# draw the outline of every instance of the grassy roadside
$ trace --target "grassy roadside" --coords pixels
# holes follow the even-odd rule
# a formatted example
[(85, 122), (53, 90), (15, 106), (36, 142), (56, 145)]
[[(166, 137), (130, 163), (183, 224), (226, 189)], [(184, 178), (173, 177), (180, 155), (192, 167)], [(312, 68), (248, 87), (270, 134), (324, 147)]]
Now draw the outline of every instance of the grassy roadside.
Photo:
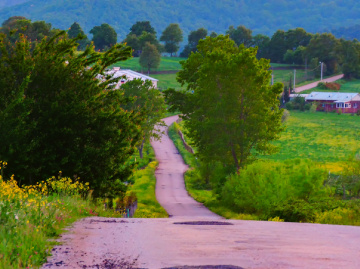
[(158, 164), (155, 158), (154, 150), (149, 143), (144, 146), (144, 156), (141, 160), (137, 152), (133, 158), (137, 160), (139, 164), (138, 166), (139, 168), (134, 174), (130, 180), (132, 184), (128, 186), (128, 194), (135, 193), (137, 198), (138, 206), (133, 217), (136, 218), (165, 218), (169, 216), (163, 207), (157, 202), (155, 194), (155, 187), (156, 183), (155, 172)]
[(105, 214), (115, 216), (120, 215), (117, 212), (111, 213), (104, 210), (102, 206), (97, 206), (91, 201), (89, 197), (84, 197), (88, 192), (88, 188), (87, 184), (82, 184), (69, 178), (61, 177), (57, 179), (55, 177), (32, 186), (20, 187), (14, 179), (4, 179), (0, 177), (0, 267), (5, 269), (12, 268), (38, 267), (45, 262), (53, 245), (58, 244), (56, 241), (51, 241), (48, 239), (56, 239), (64, 230), (64, 228), (81, 218), (89, 216), (101, 216)]
[[(0, 175), (0, 269), (40, 267), (47, 259), (53, 246), (59, 243), (54, 240), (65, 231), (64, 229), (79, 219), (90, 216), (113, 217), (122, 217), (122, 212), (111, 210), (105, 210), (102, 203), (95, 203), (89, 195), (89, 186), (65, 177), (52, 178), (32, 186), (20, 187), (14, 179), (3, 179)], [(144, 149), (144, 158), (140, 159), (137, 152), (132, 158), (131, 162), (138, 162), (138, 169), (132, 178), (133, 183), (129, 188), (128, 194), (136, 193), (138, 201), (138, 208), (134, 217), (150, 218), (168, 217), (167, 213), (157, 202), (155, 196), (155, 186), (156, 180), (154, 175), (157, 164), (152, 147), (148, 143)], [(5, 168), (6, 162), (0, 162), (0, 171)]]
[(223, 205), (217, 200), (214, 197), (212, 191), (199, 184), (197, 172), (193, 169), (198, 165), (198, 163), (194, 155), (188, 152), (185, 148), (180, 137), (177, 132), (179, 126), (176, 122), (170, 126), (168, 132), (169, 136), (174, 143), (176, 147), (179, 151), (185, 162), (190, 168), (185, 174), (185, 183), (186, 189), (191, 196), (197, 201), (204, 204), (208, 209), (217, 214), (228, 219), (256, 220), (258, 220), (258, 217), (254, 215), (244, 214), (240, 214), (233, 211), (227, 207)]
[(168, 216), (167, 212), (161, 206), (156, 199), (155, 192), (156, 179), (155, 176), (155, 171), (158, 164), (156, 161), (152, 161), (143, 169), (136, 171), (133, 177), (134, 179), (134, 184), (129, 187), (129, 192), (133, 192), (137, 195), (138, 206), (133, 217), (136, 218), (167, 218)]
[[(221, 199), (216, 199), (216, 195), (206, 183), (200, 173), (203, 166), (197, 162), (193, 155), (187, 152), (176, 130), (182, 127), (176, 124), (170, 127), (169, 135), (187, 163), (191, 168), (185, 175), (185, 183), (187, 191), (195, 199), (217, 214), (229, 219), (305, 222), (344, 225), (360, 225), (360, 200), (355, 198), (342, 200), (342, 193), (341, 184), (346, 184), (337, 174), (331, 174), (327, 171), (338, 172), (346, 158), (332, 154), (332, 151), (339, 153), (344, 152), (345, 156), (350, 155), (357, 139), (358, 119), (347, 115), (299, 112), (293, 113), (292, 118), (288, 123), (288, 130), (278, 142), (281, 149), (279, 153), (261, 159), (243, 171), (243, 177), (236, 175), (231, 175), (222, 186)], [(325, 121), (330, 121), (330, 125), (335, 129), (330, 133)], [(333, 149), (318, 149), (324, 146), (324, 142)], [(303, 153), (308, 152), (303, 158), (296, 158)], [(343, 130), (344, 125), (350, 125), (347, 129)], [(353, 131), (345, 136), (348, 129)], [(349, 190), (351, 186), (347, 184), (346, 189)], [(348, 191), (346, 195), (352, 195)], [(303, 196), (305, 192), (309, 196)], [(324, 163), (319, 162), (322, 158)], [(344, 147), (349, 143), (349, 147)], [(289, 145), (290, 140), (293, 144)]]

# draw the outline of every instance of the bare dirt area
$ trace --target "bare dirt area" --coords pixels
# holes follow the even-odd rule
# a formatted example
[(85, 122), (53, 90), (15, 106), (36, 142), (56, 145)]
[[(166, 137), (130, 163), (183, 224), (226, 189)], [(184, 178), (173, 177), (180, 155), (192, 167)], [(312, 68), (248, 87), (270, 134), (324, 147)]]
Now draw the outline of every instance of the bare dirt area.
[[(157, 182), (156, 194), (159, 201), (172, 217), (165, 219), (120, 219), (89, 217), (76, 222), (60, 239), (62, 245), (54, 247), (52, 254), (43, 268), (116, 268), (183, 269), (243, 269), (287, 268), (328, 269), (334, 268), (360, 269), (360, 227), (296, 223), (226, 220), (213, 213), (190, 197), (185, 190), (183, 175), (187, 168), (174, 146), (166, 135), (161, 142), (152, 142), (160, 166), (156, 172)], [(176, 121), (177, 116), (164, 119), (167, 124)]]

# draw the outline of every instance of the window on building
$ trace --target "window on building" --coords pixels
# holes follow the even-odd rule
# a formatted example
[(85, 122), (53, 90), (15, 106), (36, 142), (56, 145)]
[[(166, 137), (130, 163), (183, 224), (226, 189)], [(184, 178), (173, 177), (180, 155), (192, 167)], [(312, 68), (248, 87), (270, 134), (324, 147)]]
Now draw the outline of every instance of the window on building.
[(356, 103), (354, 103), (354, 108), (357, 108), (358, 106), (358, 104)]

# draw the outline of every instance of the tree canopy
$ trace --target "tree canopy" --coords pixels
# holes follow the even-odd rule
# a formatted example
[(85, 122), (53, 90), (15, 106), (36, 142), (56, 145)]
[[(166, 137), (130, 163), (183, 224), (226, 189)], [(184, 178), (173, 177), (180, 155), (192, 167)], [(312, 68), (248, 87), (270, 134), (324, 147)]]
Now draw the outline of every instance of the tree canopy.
[[(152, 0), (123, 0), (120, 5), (118, 0), (75, 0), (47, 0), (45, 5), (43, 0), (2, 0), (0, 4), (11, 5), (16, 2), (20, 4), (5, 8), (0, 10), (0, 22), (12, 16), (20, 14), (32, 19), (49, 21), (55, 28), (66, 29), (75, 21), (79, 23), (87, 34), (95, 26), (105, 22), (111, 24), (122, 39), (127, 35), (132, 25), (138, 21), (144, 21), (144, 17), (151, 22), (153, 28), (159, 33), (171, 23), (179, 23), (185, 37), (193, 30), (203, 26), (211, 32), (223, 33), (232, 25), (243, 25), (252, 30), (254, 34), (262, 34), (270, 36), (278, 29), (286, 30), (298, 27), (304, 28), (308, 32), (314, 33), (334, 29), (334, 33), (338, 38), (342, 37), (351, 39), (356, 38), (360, 41), (360, 32), (355, 30), (347, 31), (346, 36), (344, 30), (339, 28), (343, 27), (348, 28), (360, 23), (360, 3), (355, 0), (336, 0), (332, 1), (322, 0), (298, 0), (288, 1), (278, 0), (270, 2), (266, 0), (239, 0), (217, 1), (213, 0), (199, 1), (195, 5), (188, 1), (171, 0), (159, 2)], [(142, 28), (138, 34), (142, 34)]]
[(152, 139), (158, 140), (161, 136), (161, 130), (158, 128), (164, 125), (163, 119), (166, 111), (165, 101), (160, 91), (154, 87), (151, 81), (149, 80), (144, 81), (140, 79), (135, 79), (122, 84), (121, 88), (124, 92), (124, 96), (128, 98), (132, 98), (132, 102), (125, 105), (124, 108), (130, 110), (137, 112), (141, 114), (143, 118), (143, 120), (141, 124), (142, 138), (141, 142), (137, 145), (141, 159), (143, 156), (143, 151), (144, 143), (148, 142)]
[[(124, 188), (123, 182), (132, 174), (132, 166), (127, 161), (134, 151), (141, 138), (141, 131), (138, 126), (141, 121), (138, 114), (126, 111), (120, 106), (127, 102), (120, 91), (111, 90), (113, 86), (120, 78), (109, 78), (104, 72), (109, 65), (131, 57), (131, 49), (121, 44), (117, 44), (104, 53), (96, 53), (91, 45), (82, 53), (76, 55), (77, 39), (67, 39), (64, 31), (50, 39), (45, 38), (31, 50), (31, 42), (20, 34), (20, 41), (12, 46), (4, 35), (0, 35), (0, 92), (2, 97), (0, 107), (0, 159), (5, 160), (9, 163), (7, 172), (14, 175), (23, 184), (32, 184), (58, 174), (59, 170), (65, 176), (78, 178), (82, 181), (90, 183), (95, 195), (112, 197)], [(98, 80), (99, 74), (104, 79)]]
[(24, 35), (35, 44), (40, 41), (46, 36), (51, 37), (57, 34), (60, 30), (52, 28), (51, 24), (44, 21), (36, 21), (32, 22), (32, 21), (24, 17), (18, 16), (13, 16), (8, 19), (2, 23), (2, 27), (0, 29), (0, 33), (4, 33), (9, 38), (7, 39), (13, 43), (19, 40), (21, 35)]
[(148, 71), (148, 75), (150, 72), (151, 68), (157, 68), (160, 64), (161, 60), (161, 56), (156, 46), (148, 42), (147, 42), (143, 48), (139, 61), (140, 65)]
[(207, 30), (204, 28), (200, 28), (195, 31), (191, 31), (189, 35), (188, 36), (188, 43), (180, 55), (182, 57), (187, 57), (189, 56), (191, 52), (195, 52), (197, 49), (198, 42), (202, 39), (204, 39), (207, 35)]
[(165, 50), (166, 52), (171, 54), (171, 56), (179, 50), (179, 45), (183, 40), (183, 36), (182, 31), (179, 25), (174, 23), (172, 23), (164, 30), (161, 37), (160, 36), (160, 41), (166, 42), (165, 43)]
[(269, 70), (269, 61), (264, 59), (256, 59), (256, 48), (246, 48), (241, 44), (238, 48), (228, 36), (221, 35), (215, 38), (208, 37), (204, 40), (199, 40), (198, 51), (191, 54), (189, 58), (181, 64), (183, 69), (178, 73), (178, 81), (183, 85), (187, 85), (186, 90), (180, 92), (170, 89), (165, 92), (167, 99), (171, 105), (171, 109), (180, 111), (185, 122), (188, 136), (197, 150), (200, 158), (206, 162), (217, 161), (226, 166), (232, 166), (238, 173), (242, 167), (251, 162), (256, 154), (273, 152), (274, 148), (269, 142), (278, 138), (280, 132), (283, 128), (281, 124), (282, 109), (280, 111), (278, 97), (282, 91), (282, 84), (277, 83), (270, 87), (271, 74)]
[(249, 47), (253, 44), (252, 35), (252, 30), (249, 29), (242, 25), (241, 25), (236, 28), (233, 27), (235, 26), (230, 26), (228, 30), (226, 32), (230, 37), (237, 45), (244, 44), (245, 47)]
[(156, 35), (156, 33), (155, 29), (151, 26), (150, 21), (137, 21), (130, 29), (130, 33), (128, 34), (133, 34), (137, 36), (140, 36), (144, 32)]
[(101, 51), (109, 49), (111, 47), (117, 43), (117, 34), (115, 31), (109, 24), (104, 23), (100, 25), (102, 26), (96, 26), (89, 32), (94, 35), (93, 36), (92, 42), (93, 40), (96, 49)]
[(76, 22), (74, 22), (71, 26), (67, 33), (68, 33), (69, 38), (75, 38), (79, 35), (80, 35), (84, 38), (78, 40), (79, 45), (78, 50), (83, 50), (87, 47), (86, 46), (90, 44), (90, 42), (88, 38), (85, 34), (80, 25)]

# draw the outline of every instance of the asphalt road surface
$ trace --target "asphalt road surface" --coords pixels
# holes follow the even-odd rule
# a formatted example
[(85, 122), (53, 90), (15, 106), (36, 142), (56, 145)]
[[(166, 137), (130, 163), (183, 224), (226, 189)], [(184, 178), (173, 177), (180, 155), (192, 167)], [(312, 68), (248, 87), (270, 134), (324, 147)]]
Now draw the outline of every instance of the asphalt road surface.
[[(114, 219), (94, 217), (86, 218), (77, 222), (60, 239), (62, 245), (54, 247), (52, 254), (44, 268), (141, 268), (158, 269), (162, 268), (195, 269), (233, 269), (246, 268), (259, 269), (290, 268), (323, 269), (360, 269), (360, 227), (298, 223), (229, 220), (225, 220), (212, 213), (189, 197), (185, 191), (182, 176), (187, 168), (172, 143), (165, 135), (161, 142), (154, 142), (153, 145), (160, 164), (156, 174), (158, 181), (156, 195), (163, 206), (172, 217), (165, 219)], [(169, 124), (177, 118), (172, 117), (164, 120)]]

